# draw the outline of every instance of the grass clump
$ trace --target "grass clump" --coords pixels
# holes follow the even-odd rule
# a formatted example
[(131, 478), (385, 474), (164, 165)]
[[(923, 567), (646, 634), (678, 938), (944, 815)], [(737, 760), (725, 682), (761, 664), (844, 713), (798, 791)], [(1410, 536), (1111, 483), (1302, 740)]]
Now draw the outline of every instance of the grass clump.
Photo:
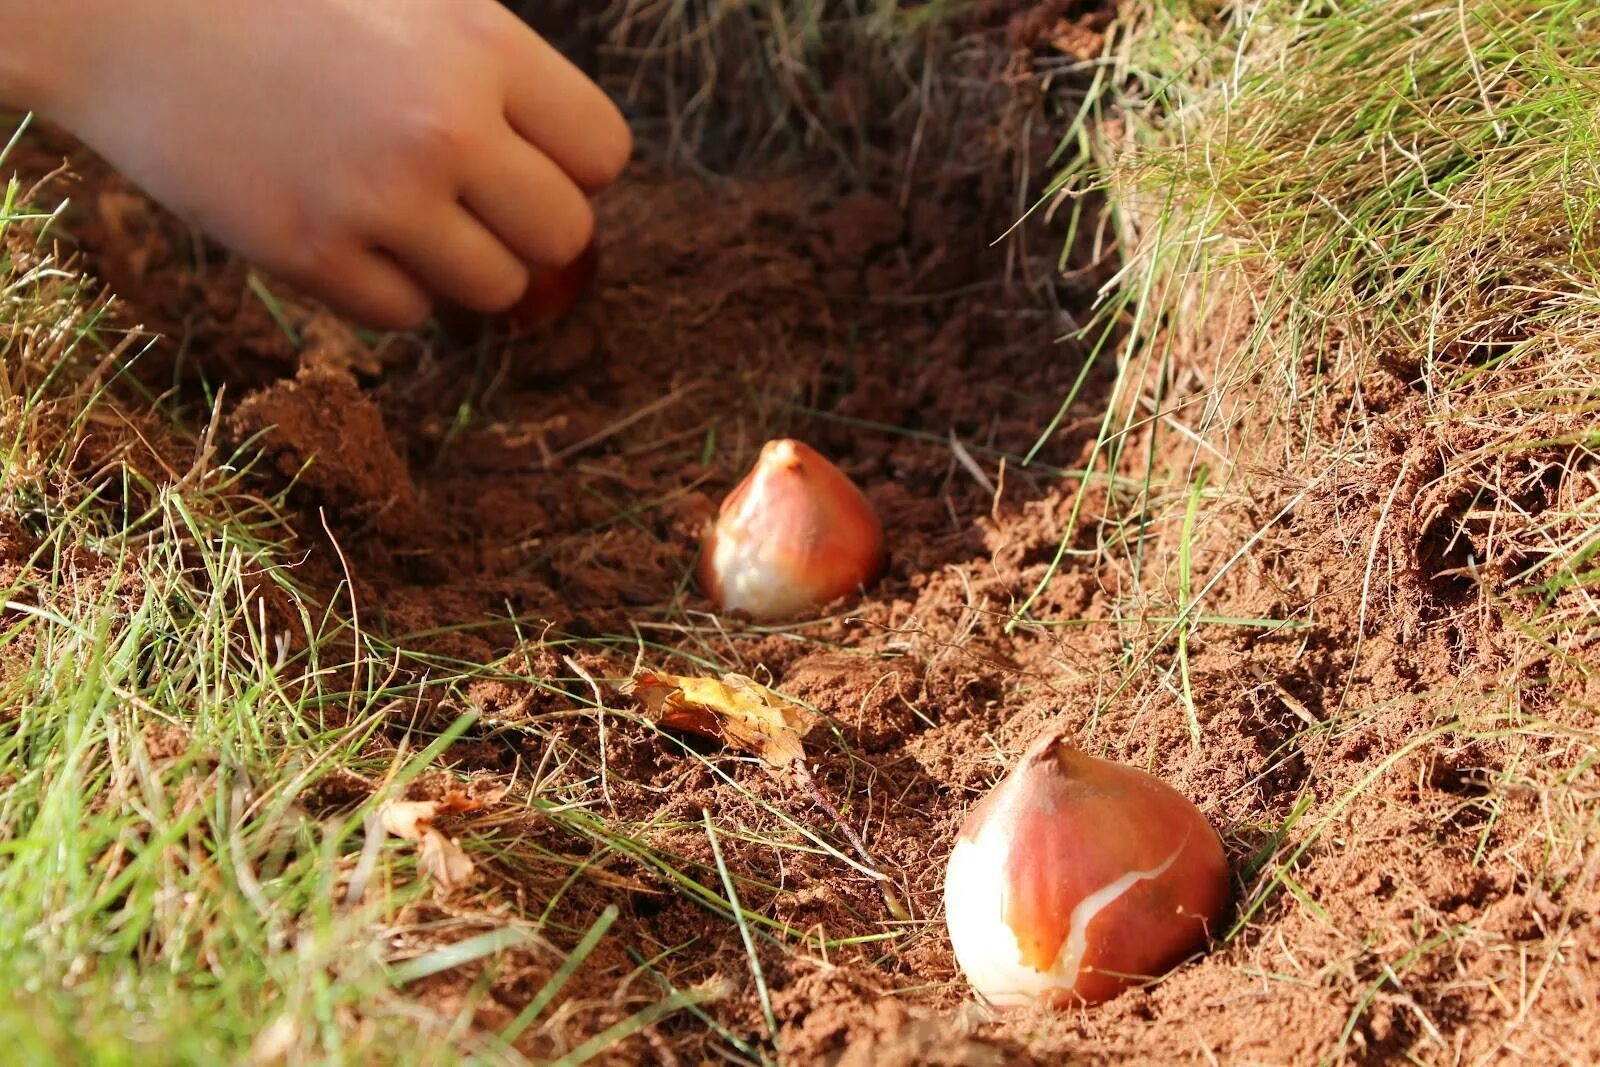
[[(1121, 121), (1099, 129), (1097, 172), (1082, 164), (1060, 176), (1059, 195), (1107, 189), (1123, 266), (1088, 337), (1121, 361), (1095, 454), (1105, 468), (1136, 480), (1063, 541), (1060, 561), (1091, 554), (1122, 580), (1117, 610), (1134, 618), (1113, 705), (1170, 706), (1194, 743), (1207, 743), (1207, 704), (1293, 715), (1288, 732), (1266, 718), (1258, 727), (1273, 769), (1294, 779), (1266, 845), (1247, 862), (1234, 950), (1264, 973), (1288, 975), (1311, 963), (1310, 1005), (1330, 991), (1345, 1018), (1318, 1055), (1490, 1059), (1530, 1048), (1584, 1058), (1564, 1020), (1579, 1014), (1585, 965), (1565, 950), (1574, 916), (1593, 906), (1600, 814), (1594, 791), (1594, 635), (1600, 632), (1600, 478), (1592, 423), (1600, 395), (1600, 262), (1595, 255), (1600, 206), (1600, 45), (1592, 12), (1582, 3), (1192, 3), (1157, 0), (1123, 9), (1100, 107)], [(1195, 650), (1227, 639), (1207, 618), (1252, 603), (1282, 629), (1238, 644), (1246, 675), (1208, 689)], [(1542, 977), (1501, 1023), (1453, 979), (1468, 972), (1497, 991), (1513, 981), (1516, 935), (1536, 942)], [(1451, 912), (1405, 865), (1436, 857), (1494, 885)], [(1338, 952), (1275, 952), (1268, 939), (1303, 934), (1302, 921), (1339, 939)], [(1340, 891), (1364, 869), (1384, 871), (1376, 891), (1411, 894), (1403, 917), (1366, 892)], [(1508, 935), (1504, 916), (1558, 900), (1532, 934)], [(1354, 750), (1371, 772), (1360, 778), (1338, 753)], [(1391, 996), (1406, 998), (1402, 1021), (1381, 1007)]]
[(673, 162), (722, 171), (799, 152), (830, 159), (857, 174), (890, 164), (922, 117), (930, 136), (941, 136), (940, 124), (925, 117), (949, 104), (931, 97), (947, 87), (935, 76), (941, 64), (953, 62), (944, 28), (968, 6), (955, 0), (776, 0), (750, 4), (686, 3), (652, 0), (617, 0), (594, 18), (613, 85), (640, 114), (665, 123), (664, 149)]
[[(1420, 624), (1486, 593), (1521, 605), (1520, 616), (1577, 634), (1594, 614), (1588, 561), (1600, 522), (1589, 422), (1600, 394), (1600, 262), (1597, 257), (1600, 53), (1584, 4), (1512, 2), (1446, 6), (1389, 1), (1348, 6), (1265, 4), (1200, 14), (1188, 4), (1146, 6), (1116, 56), (1122, 85), (1144, 86), (1143, 95), (1123, 102), (1131, 122), (1112, 169), (1121, 200), (1120, 237), (1129, 256), (1113, 306), (1136, 309), (1134, 378), (1172, 383), (1174, 360), (1191, 367), (1198, 378), (1146, 397), (1146, 410), (1175, 411), (1212, 446), (1200, 460), (1261, 461), (1264, 441), (1282, 463), (1319, 468), (1324, 488), (1381, 504), (1390, 531), (1373, 562)], [(1120, 446), (1138, 420), (1130, 415), (1109, 439)], [(1211, 365), (1192, 365), (1203, 348)]]
[[(0, 1011), (0, 1034), (16, 1063), (237, 1062), (254, 1048), (276, 1057), (396, 1061), (441, 1045), (448, 1022), (419, 1016), (394, 995), (374, 928), (396, 904), (354, 910), (336, 906), (341, 860), (361, 820), (314, 818), (306, 804), (323, 770), (354, 756), (364, 741), (359, 731), (336, 730), (315, 711), (323, 642), (305, 615), (296, 633), (266, 628), (265, 595), (290, 589), (270, 534), (273, 502), (252, 497), (208, 436), (185, 439), (123, 375), (142, 338), (113, 331), (99, 302), (37, 236), (46, 220), (29, 211), (14, 180), (0, 205), (0, 451), (6, 457), (0, 487), (0, 783), (0, 950), (8, 998)], [(358, 1031), (339, 1024), (358, 1006), (365, 1023)]]

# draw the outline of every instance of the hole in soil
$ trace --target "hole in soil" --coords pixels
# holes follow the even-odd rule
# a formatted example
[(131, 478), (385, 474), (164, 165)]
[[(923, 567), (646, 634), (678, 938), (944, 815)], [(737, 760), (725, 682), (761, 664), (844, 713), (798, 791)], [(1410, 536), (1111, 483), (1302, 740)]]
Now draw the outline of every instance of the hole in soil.
[(1429, 762), (1426, 782), (1430, 788), (1465, 798), (1475, 798), (1488, 795), (1491, 790), (1492, 780), (1487, 769), (1480, 766), (1462, 764), (1441, 756)]
[(1447, 512), (1433, 520), (1423, 532), (1418, 544), (1418, 556), (1422, 575), (1437, 607), (1448, 609), (1465, 605), (1476, 595), (1478, 585), (1472, 574), (1478, 560), (1471, 537), (1460, 526), (1458, 518)]
[(629, 895), (630, 906), (634, 915), (639, 918), (652, 918), (660, 914), (670, 903), (670, 898), (657, 894), (636, 892)]

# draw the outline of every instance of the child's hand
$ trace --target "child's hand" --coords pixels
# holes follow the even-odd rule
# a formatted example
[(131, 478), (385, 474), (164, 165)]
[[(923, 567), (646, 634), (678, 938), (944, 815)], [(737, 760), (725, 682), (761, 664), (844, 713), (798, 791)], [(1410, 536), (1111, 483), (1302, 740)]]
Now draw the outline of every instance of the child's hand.
[(157, 198), (239, 253), (368, 325), (407, 328), (426, 318), (433, 294), (485, 313), (504, 309), (516, 302), (528, 280), (527, 264), (560, 264), (575, 258), (590, 240), (593, 221), (586, 193), (613, 181), (631, 153), (631, 138), (622, 116), (598, 88), (494, 0), (140, 0), (128, 3), (52, 0), (43, 19), (62, 18), (63, 48), (52, 57), (61, 70), (37, 86), (38, 101), (19, 101), (69, 128)]

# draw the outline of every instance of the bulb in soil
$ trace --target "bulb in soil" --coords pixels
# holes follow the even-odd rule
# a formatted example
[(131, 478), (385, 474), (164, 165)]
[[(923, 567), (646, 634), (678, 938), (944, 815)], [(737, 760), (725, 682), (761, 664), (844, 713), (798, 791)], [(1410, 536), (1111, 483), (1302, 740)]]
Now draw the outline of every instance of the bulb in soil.
[(597, 244), (593, 240), (573, 263), (558, 267), (536, 267), (531, 271), (529, 285), (520, 301), (506, 313), (506, 319), (514, 329), (535, 330), (551, 325), (565, 317), (592, 285), (598, 273), (599, 257)]
[(1129, 986), (1158, 976), (1203, 947), (1227, 904), (1229, 875), (1220, 840), (1201, 812), (1176, 790), (1137, 769), (1087, 756), (1052, 730), (1030, 746), (1011, 773), (969, 814), (950, 858), (945, 881), (946, 920), (957, 961), (975, 990), (1002, 1008), (1041, 1002), (1059, 1007), (1104, 1001)]
[(842, 471), (813, 449), (797, 440), (781, 439), (767, 443), (754, 467), (723, 503), (718, 518), (704, 544), (698, 574), (703, 589), (721, 610), (740, 611), (760, 621), (792, 617), (861, 590), (881, 573), (885, 558), (881, 525), (868, 499)]

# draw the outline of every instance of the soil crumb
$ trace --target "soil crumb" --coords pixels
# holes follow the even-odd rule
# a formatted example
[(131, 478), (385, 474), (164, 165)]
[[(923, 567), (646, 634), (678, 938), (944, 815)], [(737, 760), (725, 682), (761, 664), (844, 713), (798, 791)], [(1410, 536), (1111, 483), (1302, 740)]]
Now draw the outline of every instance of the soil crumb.
[(409, 471), (392, 444), (381, 411), (348, 371), (309, 362), (291, 379), (271, 385), (246, 397), (233, 412), (232, 425), (242, 441), (251, 438), (281, 477), (294, 479), (306, 498), (325, 505), (345, 518), (374, 520), (380, 532), (394, 529), (416, 507)]

